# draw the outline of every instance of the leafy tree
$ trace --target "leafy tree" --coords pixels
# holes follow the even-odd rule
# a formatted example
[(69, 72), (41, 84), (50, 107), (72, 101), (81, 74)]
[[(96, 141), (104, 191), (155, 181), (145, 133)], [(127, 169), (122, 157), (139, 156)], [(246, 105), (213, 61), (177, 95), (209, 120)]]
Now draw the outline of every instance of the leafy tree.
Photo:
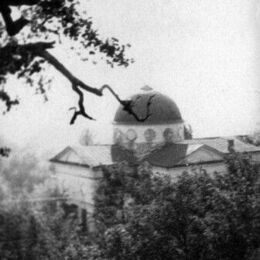
[(87, 234), (80, 229), (77, 218), (73, 215), (65, 214), (62, 206), (66, 198), (66, 194), (58, 190), (56, 186), (44, 185), (49, 183), (49, 175), (45, 168), (40, 167), (38, 161), (33, 157), (29, 156), (25, 156), (21, 159), (13, 158), (9, 164), (1, 165), (0, 170), (1, 177), (0, 190), (0, 231), (1, 235), (0, 242), (0, 253), (1, 259), (15, 260), (26, 259), (51, 259), (49, 260), (64, 259), (91, 259), (92, 255), (96, 260), (99, 252), (95, 246), (91, 244)]
[(116, 170), (105, 171), (104, 178), (100, 183), (96, 197), (96, 212), (97, 226), (102, 235), (97, 242), (106, 258), (111, 259), (205, 259), (210, 260), (221, 259), (226, 260), (249, 259), (260, 246), (260, 206), (257, 198), (256, 181), (258, 177), (256, 167), (246, 155), (233, 154), (227, 161), (227, 172), (223, 174), (214, 173), (212, 176), (203, 170), (198, 173), (183, 173), (175, 183), (167, 176), (154, 175), (145, 167), (131, 171), (127, 168), (121, 167)]
[(76, 219), (71, 216), (65, 218), (61, 207), (51, 208), (49, 207), (50, 202), (39, 202), (42, 204), (37, 206), (32, 205), (28, 198), (23, 198), (18, 202), (8, 206), (2, 206), (0, 211), (1, 221), (0, 226), (1, 236), (0, 243), (1, 259), (63, 259), (88, 259), (80, 257), (84, 255), (89, 243), (86, 236), (82, 236)]
[(8, 157), (8, 156), (10, 152), (10, 148), (6, 147), (0, 147), (0, 156), (3, 157)]
[(3, 162), (0, 166), (0, 175), (2, 186), (5, 185), (8, 189), (10, 193), (10, 196), (18, 196), (24, 194), (32, 193), (37, 186), (45, 182), (50, 176), (47, 165), (40, 165), (39, 161), (34, 155), (30, 154), (25, 154), (21, 156), (14, 155), (8, 162)]
[[(13, 106), (19, 103), (18, 99), (12, 99), (8, 92), (4, 87), (9, 75), (13, 75), (25, 79), (27, 83), (35, 86), (34, 81), (38, 82), (36, 92), (46, 96), (46, 91), (51, 80), (46, 76), (47, 64), (52, 66), (66, 77), (71, 84), (72, 90), (79, 96), (78, 106), (75, 110), (70, 123), (73, 124), (79, 115), (89, 119), (94, 119), (85, 111), (84, 104), (84, 93), (94, 94), (102, 97), (104, 89), (108, 89), (127, 112), (135, 116), (137, 120), (143, 121), (150, 116), (148, 111), (144, 118), (139, 118), (133, 111), (133, 102), (129, 100), (121, 100), (109, 85), (104, 85), (100, 88), (96, 88), (88, 85), (76, 77), (56, 58), (48, 50), (55, 48), (62, 48), (61, 44), (69, 44), (71, 52), (79, 55), (83, 61), (90, 59), (90, 57), (96, 54), (106, 61), (108, 65), (128, 66), (133, 61), (125, 56), (125, 51), (129, 44), (123, 45), (115, 38), (102, 39), (93, 25), (92, 19), (82, 10), (82, 2), (75, 0), (3, 0), (0, 4), (0, 10), (3, 20), (0, 25), (0, 83), (1, 87), (0, 94), (0, 99), (5, 103), (7, 112)], [(21, 12), (21, 17), (15, 21), (12, 19), (12, 8), (17, 8), (17, 12)], [(26, 9), (22, 8), (27, 5)]]

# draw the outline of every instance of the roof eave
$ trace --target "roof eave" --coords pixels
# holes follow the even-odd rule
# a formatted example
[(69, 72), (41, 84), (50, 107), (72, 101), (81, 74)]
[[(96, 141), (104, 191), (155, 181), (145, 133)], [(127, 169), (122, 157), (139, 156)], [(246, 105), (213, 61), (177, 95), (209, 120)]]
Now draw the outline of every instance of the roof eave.
[(191, 166), (200, 165), (213, 164), (225, 162), (225, 160), (223, 159), (221, 160), (216, 160), (201, 162), (190, 163), (182, 164), (177, 164), (169, 166), (162, 165), (156, 164), (151, 163), (149, 162), (152, 166), (157, 167), (165, 168), (167, 169), (178, 168)]
[(68, 162), (56, 160), (56, 159), (53, 158), (49, 160), (50, 162), (55, 163), (68, 165), (79, 166), (77, 167), (91, 168), (91, 166), (86, 164), (77, 163), (73, 162)]

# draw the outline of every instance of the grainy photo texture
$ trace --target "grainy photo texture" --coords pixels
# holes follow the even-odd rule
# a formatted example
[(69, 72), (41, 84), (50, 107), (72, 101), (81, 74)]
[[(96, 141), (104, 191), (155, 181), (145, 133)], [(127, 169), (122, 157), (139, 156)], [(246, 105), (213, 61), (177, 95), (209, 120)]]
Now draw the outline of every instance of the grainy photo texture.
[(0, 0), (0, 260), (256, 260), (260, 259), (260, 13), (260, 0), (18, 0)]

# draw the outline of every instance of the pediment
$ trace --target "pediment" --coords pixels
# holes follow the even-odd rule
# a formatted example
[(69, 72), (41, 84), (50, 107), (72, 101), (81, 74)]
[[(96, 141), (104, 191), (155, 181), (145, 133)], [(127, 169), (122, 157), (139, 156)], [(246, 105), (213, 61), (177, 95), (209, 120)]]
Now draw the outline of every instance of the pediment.
[(201, 163), (217, 161), (221, 161), (223, 160), (223, 156), (221, 153), (214, 149), (205, 145), (202, 145), (202, 146), (191, 153), (184, 158), (179, 164), (186, 164)]
[(58, 154), (50, 161), (67, 163), (82, 164), (86, 164), (85, 160), (72, 148), (70, 147), (68, 147), (63, 150), (63, 151)]

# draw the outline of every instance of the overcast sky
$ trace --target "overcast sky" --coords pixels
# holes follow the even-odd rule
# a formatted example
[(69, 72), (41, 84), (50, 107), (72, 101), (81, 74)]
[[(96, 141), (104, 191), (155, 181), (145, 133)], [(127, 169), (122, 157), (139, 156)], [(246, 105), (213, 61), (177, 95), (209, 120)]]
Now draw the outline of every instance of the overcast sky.
[[(176, 102), (180, 109), (184, 120), (191, 124), (195, 137), (222, 136), (237, 134), (243, 134), (252, 132), (256, 124), (259, 98), (256, 94), (259, 87), (259, 36), (257, 32), (260, 28), (258, 0), (119, 0), (91, 0), (86, 2), (84, 7), (93, 18), (94, 24), (103, 36), (115, 36), (123, 43), (130, 43), (132, 46), (127, 55), (135, 59), (135, 63), (127, 68), (111, 68), (101, 62), (96, 65), (80, 62), (77, 57), (68, 57), (67, 52), (60, 48), (53, 51), (76, 75), (88, 84), (98, 87), (104, 84), (109, 84), (124, 98), (139, 91), (142, 86), (147, 85), (169, 96)], [(21, 105), (7, 115), (0, 118), (0, 134), (20, 145), (30, 144), (40, 148), (53, 148), (58, 149), (70, 144), (75, 143), (83, 129), (89, 128), (93, 131), (97, 141), (102, 142), (109, 142), (111, 133), (109, 129), (116, 109), (118, 105), (108, 93), (102, 98), (88, 96), (86, 106), (90, 114), (98, 120), (94, 123), (80, 118), (73, 127), (68, 124), (72, 114), (68, 109), (76, 104), (77, 98), (71, 90), (69, 82), (56, 73), (52, 88), (49, 93), (49, 101), (45, 104), (40, 96), (33, 96), (33, 90), (29, 88), (22, 88), (21, 83), (15, 81), (9, 82), (8, 86), (14, 91), (19, 89), (22, 98)]]

